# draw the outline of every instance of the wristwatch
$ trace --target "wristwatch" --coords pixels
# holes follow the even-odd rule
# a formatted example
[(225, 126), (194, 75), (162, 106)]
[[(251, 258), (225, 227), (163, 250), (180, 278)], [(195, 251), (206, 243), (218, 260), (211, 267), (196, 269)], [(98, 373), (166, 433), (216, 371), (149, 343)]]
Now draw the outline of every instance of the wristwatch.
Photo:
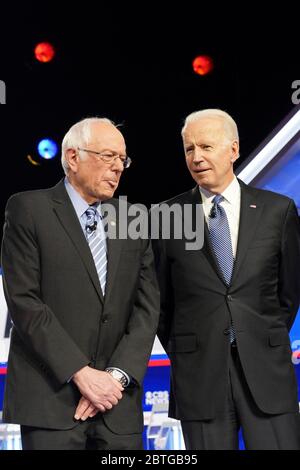
[(125, 375), (120, 371), (116, 369), (110, 368), (105, 369), (105, 371), (109, 373), (113, 378), (120, 382), (120, 383), (124, 388), (128, 385), (128, 381)]

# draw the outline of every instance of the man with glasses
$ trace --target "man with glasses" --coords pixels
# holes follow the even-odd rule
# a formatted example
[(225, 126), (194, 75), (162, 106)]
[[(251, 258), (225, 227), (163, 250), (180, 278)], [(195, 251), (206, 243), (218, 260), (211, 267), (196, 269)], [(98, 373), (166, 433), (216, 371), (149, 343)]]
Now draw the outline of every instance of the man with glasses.
[[(75, 124), (65, 136), (62, 145), (62, 163), (66, 176), (53, 188), (16, 194), (7, 202), (2, 253), (2, 261), (5, 295), (13, 322), (4, 405), (3, 422), (20, 423), (23, 449), (142, 449), (143, 416), (141, 407), (142, 385), (158, 322), (159, 297), (153, 265), (153, 257), (149, 241), (146, 237), (118, 238), (118, 228), (124, 220), (119, 217), (120, 200), (113, 198), (123, 172), (130, 164), (123, 135), (109, 119), (89, 118)], [(105, 219), (106, 212), (111, 215)]]

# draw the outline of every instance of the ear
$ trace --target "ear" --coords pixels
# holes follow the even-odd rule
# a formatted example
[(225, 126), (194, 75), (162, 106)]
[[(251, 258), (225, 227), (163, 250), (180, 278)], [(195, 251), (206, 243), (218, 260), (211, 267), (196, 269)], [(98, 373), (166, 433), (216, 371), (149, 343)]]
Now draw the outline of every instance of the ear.
[(73, 172), (77, 172), (79, 158), (78, 151), (77, 153), (75, 149), (67, 149), (65, 153), (65, 158), (71, 171)]
[(231, 159), (230, 157), (231, 162), (235, 162), (239, 157), (239, 142), (236, 140), (234, 140), (231, 145), (231, 149), (232, 153)]

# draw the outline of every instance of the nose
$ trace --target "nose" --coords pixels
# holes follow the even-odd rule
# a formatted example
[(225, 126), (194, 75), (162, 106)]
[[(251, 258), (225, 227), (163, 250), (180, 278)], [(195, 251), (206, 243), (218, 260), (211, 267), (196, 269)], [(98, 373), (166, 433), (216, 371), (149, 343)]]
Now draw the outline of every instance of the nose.
[(197, 164), (203, 162), (204, 160), (202, 153), (202, 152), (201, 148), (197, 146), (198, 147), (195, 147), (193, 154), (193, 163)]
[(124, 171), (124, 165), (120, 157), (118, 155), (114, 160), (112, 165), (112, 169), (113, 171), (122, 172)]

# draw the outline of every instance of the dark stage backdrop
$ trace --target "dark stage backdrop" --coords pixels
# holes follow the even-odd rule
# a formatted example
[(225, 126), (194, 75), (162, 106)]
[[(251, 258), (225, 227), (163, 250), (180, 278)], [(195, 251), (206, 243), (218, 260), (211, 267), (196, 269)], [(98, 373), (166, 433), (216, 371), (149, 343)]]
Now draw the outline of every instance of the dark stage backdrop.
[[(6, 81), (7, 105), (0, 105), (0, 147), (1, 169), (0, 200), (0, 227), (3, 222), (3, 212), (7, 198), (14, 192), (54, 185), (63, 176), (59, 157), (35, 167), (27, 160), (27, 154), (37, 159), (36, 145), (42, 137), (51, 137), (59, 143), (67, 130), (74, 122), (88, 116), (106, 116), (122, 124), (133, 164), (123, 178), (117, 194), (127, 194), (130, 201), (149, 205), (189, 189), (193, 184), (186, 168), (181, 144), (180, 131), (184, 117), (191, 112), (205, 107), (217, 107), (228, 111), (236, 120), (239, 126), (241, 143), (241, 161), (255, 148), (292, 108), (292, 82), (300, 78), (296, 35), (298, 30), (291, 25), (283, 35), (284, 12), (272, 10), (272, 17), (263, 18), (260, 12), (243, 5), (243, 10), (223, 13), (215, 3), (210, 13), (194, 2), (165, 5), (153, 2), (141, 2), (135, 6), (128, 2), (117, 3), (105, 2), (33, 2), (1, 4), (0, 53), (0, 80)], [(33, 57), (33, 48), (40, 41), (52, 41), (57, 51), (53, 63), (39, 64)], [(192, 60), (198, 54), (208, 54), (214, 59), (215, 67), (212, 73), (201, 78), (192, 71)], [(290, 21), (296, 12), (287, 11)]]

